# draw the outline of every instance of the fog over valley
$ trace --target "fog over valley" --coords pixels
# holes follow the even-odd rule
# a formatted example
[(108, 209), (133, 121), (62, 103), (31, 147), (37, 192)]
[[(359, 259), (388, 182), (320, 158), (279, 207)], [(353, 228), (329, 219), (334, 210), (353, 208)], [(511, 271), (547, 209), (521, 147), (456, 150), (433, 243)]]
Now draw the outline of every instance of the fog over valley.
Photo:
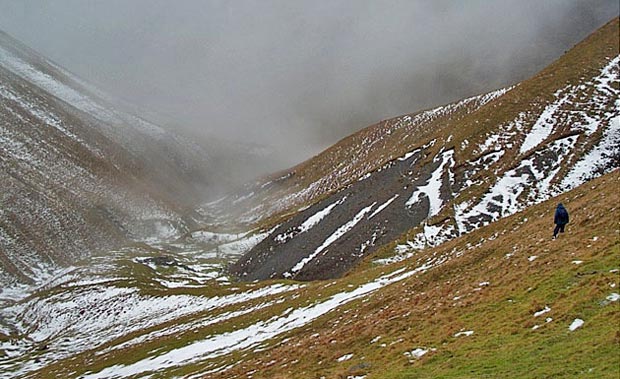
[(159, 124), (204, 139), (218, 138), (268, 146), (270, 162), (258, 162), (251, 174), (289, 167), (315, 154), (353, 132), (381, 120), (482, 93), (527, 78), (619, 12), (616, 0), (482, 1), (319, 1), (214, 1), (112, 0), (103, 2), (70, 0), (21, 2), (1, 0), (0, 5), (0, 29), (120, 100), (126, 107)]

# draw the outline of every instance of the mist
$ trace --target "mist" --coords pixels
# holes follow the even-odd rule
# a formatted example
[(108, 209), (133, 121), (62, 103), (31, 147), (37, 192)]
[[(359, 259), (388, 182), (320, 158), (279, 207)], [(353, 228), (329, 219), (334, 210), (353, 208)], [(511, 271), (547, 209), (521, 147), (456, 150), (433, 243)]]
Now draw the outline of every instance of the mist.
[(300, 162), (351, 133), (383, 119), (445, 103), (512, 84), (535, 73), (611, 18), (618, 16), (618, 0), (589, 0), (421, 1), (399, 0), (388, 1), (356, 0), (320, 1), (208, 1), (118, 0), (96, 1), (70, 0), (34, 1), (0, 1), (0, 28), (106, 92), (144, 111), (152, 121), (199, 138), (216, 138), (267, 145), (280, 152), (279, 169)]

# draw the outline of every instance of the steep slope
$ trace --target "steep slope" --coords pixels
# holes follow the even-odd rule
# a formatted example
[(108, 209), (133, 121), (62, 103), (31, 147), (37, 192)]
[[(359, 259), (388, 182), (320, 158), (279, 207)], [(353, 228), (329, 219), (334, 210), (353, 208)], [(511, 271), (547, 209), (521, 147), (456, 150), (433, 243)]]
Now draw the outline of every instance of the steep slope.
[[(439, 244), (568, 190), (590, 179), (620, 166), (620, 85), (618, 19), (614, 19), (536, 76), (513, 87), (410, 116), (405, 116), (367, 129), (342, 142), (288, 174), (290, 179), (300, 172), (319, 178), (305, 190), (286, 189), (292, 194), (284, 197), (281, 191), (269, 192), (234, 200), (240, 203), (267, 196), (281, 196), (281, 202), (271, 202), (267, 211), (254, 207), (249, 212), (266, 217), (282, 209), (289, 212), (304, 204), (313, 204), (280, 224), (273, 233), (234, 265), (230, 270), (245, 280), (276, 278), (293, 278), (301, 280), (324, 279), (340, 276), (367, 255), (415, 227), (404, 250), (418, 249)], [(326, 163), (343, 154), (353, 157), (334, 166)], [(365, 170), (378, 164), (384, 164), (370, 173)], [(397, 153), (402, 154), (399, 158), (382, 163)]]
[[(508, 377), (531, 378), (549, 377), (578, 378), (589, 376), (600, 378), (617, 378), (620, 325), (620, 266), (620, 240), (618, 216), (620, 173), (616, 170), (610, 174), (582, 185), (578, 188), (435, 248), (420, 251), (401, 264), (385, 267), (381, 271), (405, 276), (407, 272), (418, 272), (335, 311), (296, 332), (288, 334), (220, 364), (235, 364), (234, 368), (194, 377), (214, 378), (241, 377), (251, 374), (253, 378), (286, 378), (309, 377), (342, 378), (352, 377), (375, 378), (435, 378)], [(572, 220), (566, 233), (557, 240), (550, 239), (554, 207), (561, 201), (571, 210)], [(354, 283), (360, 275), (377, 270), (369, 259), (366, 266), (347, 278), (319, 286), (315, 291), (321, 293), (327, 285), (344, 287), (345, 283)], [(389, 248), (382, 253), (391, 255)]]
[(501, 89), (487, 94), (468, 98), (456, 103), (384, 121), (366, 128), (355, 134), (340, 141), (317, 156), (290, 169), (270, 176), (263, 180), (249, 184), (234, 195), (230, 195), (216, 204), (208, 204), (204, 206), (204, 212), (209, 214), (218, 213), (237, 223), (259, 224), (269, 218), (279, 219), (347, 185), (351, 184), (369, 172), (378, 169), (388, 162), (401, 156), (419, 144), (419, 139), (429, 136), (432, 131), (450, 122), (455, 122), (505, 93), (509, 89)]
[[(97, 284), (81, 283), (71, 279), (50, 289), (51, 297), (44, 293), (10, 309), (21, 314), (31, 336), (46, 347), (24, 349), (24, 357), (7, 359), (5, 367), (16, 369), (11, 377), (120, 378), (130, 377), (252, 378), (316, 378), (509, 377), (583, 377), (587, 372), (600, 378), (616, 378), (619, 323), (618, 210), (620, 174), (617, 170), (578, 188), (434, 248), (419, 251), (407, 260), (391, 265), (376, 264), (377, 258), (394, 254), (390, 247), (382, 250), (345, 278), (299, 284), (283, 282), (237, 283), (214, 292), (189, 288), (163, 291), (155, 289), (137, 291), (132, 284), (111, 281)], [(550, 240), (554, 207), (561, 200), (571, 212), (572, 222), (558, 240)], [(70, 286), (78, 286), (80, 295), (91, 305), (81, 311), (77, 303), (68, 306), (56, 303)], [(119, 334), (119, 326), (150, 307), (163, 310), (150, 320), (141, 320), (145, 328), (129, 322), (129, 332)], [(82, 334), (95, 333), (107, 326), (112, 337), (96, 344), (85, 342)], [(27, 322), (38, 314), (60, 314), (64, 316), (55, 323)], [(0, 345), (11, 358), (21, 343)], [(88, 322), (99, 312), (98, 323)]]
[(156, 236), (165, 237), (183, 232), (194, 222), (188, 216), (194, 203), (205, 197), (201, 194), (207, 186), (209, 156), (203, 149), (137, 117), (115, 110), (77, 79), (5, 34), (0, 33), (0, 181), (2, 185), (0, 213), (0, 283), (29, 282), (40, 279), (50, 272), (90, 255), (93, 251), (110, 248), (130, 239), (144, 239)]

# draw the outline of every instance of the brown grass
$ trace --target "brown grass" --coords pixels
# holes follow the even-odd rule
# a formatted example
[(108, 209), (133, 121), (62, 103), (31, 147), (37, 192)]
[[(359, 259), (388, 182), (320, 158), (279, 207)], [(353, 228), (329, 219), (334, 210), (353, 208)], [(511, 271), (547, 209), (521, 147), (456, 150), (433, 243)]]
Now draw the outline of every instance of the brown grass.
[[(563, 333), (572, 320), (581, 314), (579, 309), (593, 301), (599, 301), (610, 293), (609, 283), (618, 283), (618, 274), (609, 273), (608, 263), (617, 264), (620, 258), (618, 236), (618, 215), (620, 172), (616, 172), (586, 184), (575, 190), (434, 249), (421, 252), (405, 264), (414, 267), (431, 255), (464, 254), (424, 274), (393, 285), (370, 296), (368, 301), (348, 305), (328, 315), (304, 330), (292, 334), (287, 342), (261, 354), (255, 354), (234, 369), (213, 378), (243, 377), (245, 372), (259, 367), (253, 378), (281, 377), (286, 378), (345, 378), (349, 375), (369, 374), (368, 378), (382, 378), (384, 372), (399, 373), (433, 362), (430, 368), (450, 371), (450, 356), (458, 355), (475, 359), (490, 353), (476, 345), (483, 339), (485, 349), (502, 349), (502, 341), (513, 336), (531, 338), (533, 325), (544, 323), (544, 317), (534, 319), (533, 314), (550, 304), (554, 321), (540, 328), (550, 338)], [(571, 212), (572, 220), (565, 234), (555, 241), (551, 240), (553, 209), (558, 200), (564, 202)], [(421, 359), (410, 361), (402, 354), (417, 347), (435, 347), (438, 351), (429, 353)], [(620, 314), (617, 306), (592, 317), (600, 317), (619, 326)], [(602, 343), (618, 344), (619, 329), (610, 337), (599, 335)], [(459, 330), (475, 330), (472, 337), (453, 337)], [(352, 360), (339, 363), (335, 360), (346, 353), (355, 353)], [(283, 369), (283, 364), (295, 368), (291, 373)], [(381, 335), (379, 342), (370, 345), (371, 339)], [(573, 264), (574, 260), (583, 260), (582, 265)], [(490, 281), (490, 286), (479, 286), (486, 281)], [(277, 363), (265, 366), (274, 359)], [(558, 279), (558, 273), (567, 274)], [(534, 348), (540, 341), (532, 342)]]

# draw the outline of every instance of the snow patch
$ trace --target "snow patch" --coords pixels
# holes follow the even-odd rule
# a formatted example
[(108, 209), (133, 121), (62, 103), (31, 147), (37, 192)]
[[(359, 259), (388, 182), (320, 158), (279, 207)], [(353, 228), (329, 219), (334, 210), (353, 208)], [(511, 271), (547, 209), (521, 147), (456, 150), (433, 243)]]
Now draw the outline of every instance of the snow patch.
[(474, 333), (475, 332), (470, 330), (468, 331), (462, 331), (455, 334), (454, 333), (454, 337), (469, 336), (473, 335)]
[(146, 358), (128, 365), (117, 365), (108, 367), (97, 373), (88, 373), (83, 376), (83, 379), (112, 378), (133, 376), (144, 373), (151, 373), (180, 365), (186, 365), (206, 359), (210, 359), (225, 355), (233, 351), (240, 350), (252, 347), (286, 332), (304, 326), (328, 312), (342, 305), (362, 297), (387, 285), (401, 281), (417, 273), (427, 270), (430, 266), (424, 265), (398, 275), (388, 274), (368, 283), (364, 284), (349, 292), (342, 292), (334, 295), (325, 301), (296, 309), (289, 309), (280, 316), (264, 321), (260, 321), (243, 329), (210, 336), (203, 340), (151, 357)]
[(405, 352), (404, 355), (411, 358), (418, 359), (425, 355), (429, 352), (429, 349), (419, 348), (417, 348), (409, 352)]
[(429, 211), (427, 217), (429, 218), (434, 216), (439, 213), (443, 204), (443, 201), (440, 196), (441, 194), (441, 187), (443, 183), (442, 179), (444, 172), (444, 168), (448, 163), (450, 168), (454, 166), (454, 160), (453, 158), (454, 150), (449, 150), (438, 156), (435, 160), (441, 159), (441, 162), (436, 170), (431, 175), (426, 185), (418, 187), (405, 204), (407, 207), (411, 207), (418, 202), (423, 194), (429, 199)]
[(345, 201), (347, 197), (346, 196), (341, 199), (329, 205), (308, 218), (300, 225), (284, 233), (278, 235), (274, 237), (274, 241), (282, 244), (302, 233), (307, 232), (319, 223), (327, 216), (328, 216), (335, 207), (341, 204)]
[(620, 300), (620, 294), (616, 293), (613, 293), (606, 297), (606, 300), (611, 302), (615, 302), (619, 300)]
[(338, 358), (337, 359), (338, 362), (343, 362), (349, 360), (353, 357), (353, 354), (346, 354)]
[(547, 306), (546, 305), (543, 309), (534, 313), (534, 317), (538, 317), (542, 315), (551, 311), (551, 310), (552, 309)]
[(392, 198), (389, 199), (384, 203), (377, 208), (368, 218), (369, 219), (371, 219), (386, 208), (395, 200), (399, 197), (399, 194), (395, 194)]
[(584, 325), (584, 320), (577, 318), (570, 324), (569, 329), (570, 331), (574, 331)]
[[(546, 106), (542, 113), (529, 132), (526, 136), (521, 146), (519, 151), (521, 154), (530, 150), (536, 147), (548, 137), (553, 132), (556, 121), (555, 114), (562, 105), (567, 102), (567, 98), (563, 97)], [(558, 98), (562, 91), (562, 90), (555, 92), (554, 96)]]
[[(326, 248), (334, 242), (340, 238), (352, 229), (362, 220), (367, 213), (369, 213), (376, 204), (376, 201), (372, 204), (364, 208), (357, 213), (352, 220), (349, 221), (345, 224), (340, 227), (321, 244), (314, 252), (297, 263), (291, 270), (292, 273), (296, 273), (300, 271), (304, 266), (315, 258), (320, 253)], [(285, 273), (284, 276), (287, 277), (293, 276), (289, 273)]]

